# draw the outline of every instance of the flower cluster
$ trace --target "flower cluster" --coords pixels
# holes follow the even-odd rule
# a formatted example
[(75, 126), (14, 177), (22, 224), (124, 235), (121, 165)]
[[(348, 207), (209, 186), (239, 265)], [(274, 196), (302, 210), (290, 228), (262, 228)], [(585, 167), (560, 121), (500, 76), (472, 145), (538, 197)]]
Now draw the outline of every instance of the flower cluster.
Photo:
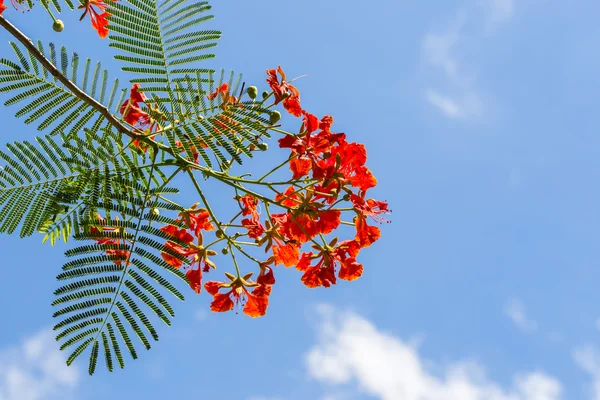
[[(215, 264), (208, 257), (218, 254), (213, 250), (207, 249), (203, 246), (204, 237), (202, 231), (211, 231), (216, 229), (210, 221), (210, 216), (206, 209), (198, 208), (199, 204), (194, 204), (192, 207), (180, 213), (177, 222), (181, 223), (186, 227), (181, 229), (173, 225), (168, 225), (160, 229), (169, 237), (163, 249), (162, 256), (166, 263), (177, 269), (184, 268), (191, 287), (196, 293), (200, 293), (202, 285), (202, 274), (208, 272), (211, 267), (215, 269)], [(188, 262), (184, 267), (184, 260)]]
[[(253, 317), (266, 313), (271, 286), (275, 283), (272, 266), (281, 265), (295, 268), (302, 273), (301, 281), (308, 287), (329, 287), (340, 279), (348, 281), (356, 280), (362, 275), (364, 268), (356, 259), (360, 251), (378, 240), (381, 234), (379, 227), (369, 224), (369, 218), (378, 223), (387, 222), (381, 215), (390, 212), (386, 202), (375, 200), (367, 197), (367, 191), (376, 186), (377, 181), (365, 164), (367, 157), (366, 148), (361, 144), (347, 142), (345, 134), (332, 132), (333, 117), (327, 116), (319, 119), (301, 107), (299, 90), (288, 82), (281, 67), (276, 70), (267, 70), (267, 80), (274, 98), (274, 105), (281, 103), (291, 115), (302, 118), (302, 127), (300, 133), (295, 135), (287, 133), (279, 141), (279, 147), (291, 150), (287, 164), (292, 174), (289, 187), (277, 192), (274, 199), (253, 193), (235, 197), (240, 207), (241, 225), (246, 231), (245, 235), (271, 254), (266, 261), (255, 260), (260, 267), (260, 273), (255, 283), (249, 280), (252, 274), (243, 276), (226, 273), (228, 282), (209, 281), (204, 285), (208, 293), (214, 296), (211, 309), (218, 312), (231, 310), (236, 304), (243, 305), (243, 312)], [(342, 224), (354, 226), (354, 237), (341, 241), (335, 236), (327, 241)], [(222, 87), (208, 96), (213, 98), (219, 95), (230, 96), (227, 87)], [(354, 221), (343, 221), (344, 212), (352, 213)], [(262, 202), (268, 215), (262, 218), (258, 210)], [(269, 207), (279, 207), (285, 211), (280, 213), (269, 212)], [(311, 251), (303, 251), (304, 245), (310, 245)], [(228, 289), (226, 294), (221, 293), (219, 289)], [(347, 207), (339, 207), (343, 203), (348, 203)]]

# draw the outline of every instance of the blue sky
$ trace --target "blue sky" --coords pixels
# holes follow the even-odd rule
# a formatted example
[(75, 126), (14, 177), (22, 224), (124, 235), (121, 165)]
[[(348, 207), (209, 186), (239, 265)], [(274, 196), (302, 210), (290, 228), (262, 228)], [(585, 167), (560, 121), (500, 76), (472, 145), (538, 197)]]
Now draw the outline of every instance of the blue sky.
[[(42, 246), (40, 236), (25, 240), (1, 235), (3, 278), (0, 301), (3, 310), (0, 340), (0, 400), (135, 398), (208, 398), (216, 400), (560, 400), (573, 399), (600, 400), (600, 312), (598, 255), (600, 144), (597, 106), (600, 28), (597, 23), (600, 5), (594, 0), (479, 0), (424, 2), (380, 0), (362, 3), (337, 0), (292, 2), (266, 0), (215, 2), (213, 27), (225, 32), (211, 66), (242, 71), (246, 81), (264, 88), (264, 70), (281, 64), (290, 76), (310, 75), (298, 82), (304, 106), (317, 115), (333, 114), (336, 129), (368, 147), (369, 165), (381, 182), (372, 196), (390, 201), (393, 223), (383, 227), (383, 238), (360, 255), (366, 273), (359, 281), (321, 290), (306, 290), (293, 270), (280, 271), (268, 316), (255, 321), (236, 314), (220, 315), (208, 313), (209, 297), (204, 293), (178, 305), (174, 327), (161, 329), (161, 341), (122, 371), (87, 376), (85, 361), (66, 370), (48, 328), (53, 324), (50, 304), (66, 246)], [(21, 15), (10, 9), (3, 14), (32, 37), (48, 39), (99, 60), (120, 76), (110, 50), (75, 13), (63, 16), (67, 28), (61, 34), (50, 32), (51, 20), (38, 10)], [(3, 142), (33, 138), (36, 130), (12, 118), (16, 109), (0, 108)], [(8, 35), (0, 31), (0, 55), (9, 54)]]

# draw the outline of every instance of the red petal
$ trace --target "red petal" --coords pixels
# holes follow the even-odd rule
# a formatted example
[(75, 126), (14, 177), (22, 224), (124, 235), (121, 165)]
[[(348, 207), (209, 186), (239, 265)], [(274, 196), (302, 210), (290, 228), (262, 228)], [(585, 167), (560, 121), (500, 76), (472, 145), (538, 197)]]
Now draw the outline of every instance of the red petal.
[(283, 264), (287, 267), (297, 266), (299, 255), (299, 247), (295, 245), (290, 243), (285, 245), (273, 245), (273, 253), (275, 257), (275, 265)]
[(202, 277), (202, 273), (201, 269), (199, 269), (193, 270), (191, 269), (187, 271), (186, 276), (187, 276), (189, 281), (190, 281), (190, 287), (198, 294), (201, 292), (202, 284), (201, 285)]
[(319, 126), (319, 121), (317, 117), (315, 115), (308, 113), (304, 112), (304, 125), (307, 132), (310, 133), (314, 132)]
[[(247, 315), (253, 318), (261, 317), (265, 315), (267, 311), (269, 298), (265, 293), (266, 289), (261, 285), (254, 290), (252, 294), (248, 293), (247, 296), (247, 300), (243, 312)], [(268, 290), (270, 294), (270, 286)]]
[(290, 169), (293, 173), (293, 179), (298, 179), (306, 175), (310, 172), (312, 163), (310, 159), (302, 157), (303, 158), (297, 158), (290, 160)]
[(218, 290), (222, 287), (223, 283), (224, 282), (213, 281), (209, 281), (204, 284), (205, 291), (206, 290), (210, 295), (215, 296), (218, 292)]
[(284, 100), (283, 105), (284, 103), (284, 108), (291, 114), (297, 117), (301, 116), (303, 111), (300, 105), (299, 97), (297, 96), (292, 95)]
[(366, 218), (357, 218), (355, 224), (357, 232), (356, 240), (362, 248), (369, 247), (373, 243), (379, 239), (381, 235), (380, 229), (376, 226), (369, 226), (366, 222)]
[(352, 256), (343, 262), (338, 274), (338, 278), (348, 281), (353, 281), (361, 277), (364, 269), (362, 265), (357, 262)]
[(234, 301), (230, 298), (229, 293), (226, 294), (218, 293), (214, 295), (214, 299), (211, 303), (210, 307), (213, 312), (224, 312), (232, 310), (234, 306)]

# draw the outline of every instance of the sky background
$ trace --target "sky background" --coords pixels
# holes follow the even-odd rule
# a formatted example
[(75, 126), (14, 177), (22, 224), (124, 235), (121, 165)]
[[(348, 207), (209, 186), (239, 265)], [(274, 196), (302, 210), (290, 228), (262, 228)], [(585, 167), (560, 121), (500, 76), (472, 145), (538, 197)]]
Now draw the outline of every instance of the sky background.
[[(0, 235), (1, 267), (0, 400), (199, 398), (217, 400), (600, 400), (600, 315), (599, 306), (600, 146), (598, 105), (600, 58), (600, 4), (594, 0), (477, 0), (428, 2), (380, 0), (365, 2), (333, 0), (276, 1), (213, 1), (214, 20), (205, 26), (225, 33), (209, 66), (243, 72), (245, 81), (264, 90), (264, 70), (282, 65), (290, 77), (309, 74), (297, 82), (305, 108), (318, 115), (334, 115), (334, 131), (344, 131), (351, 140), (367, 145), (369, 166), (380, 181), (372, 196), (391, 203), (393, 223), (384, 226), (382, 239), (359, 255), (366, 272), (360, 280), (327, 289), (305, 289), (294, 270), (280, 270), (267, 317), (252, 320), (242, 315), (209, 313), (209, 295), (187, 296), (186, 303), (177, 304), (174, 327), (160, 329), (161, 340), (122, 370), (109, 374), (100, 365), (94, 378), (87, 376), (87, 360), (82, 357), (74, 368), (66, 368), (52, 333), (52, 295), (67, 246), (42, 245), (40, 236), (26, 240)], [(78, 13), (66, 13), (64, 33), (51, 32), (51, 20), (39, 9), (21, 15), (10, 8), (3, 14), (33, 38), (64, 44), (82, 56), (97, 59), (123, 79), (106, 40), (99, 39)], [(17, 109), (1, 107), (1, 141), (32, 139), (37, 132), (12, 116)], [(0, 56), (11, 54), (6, 32), (0, 32)], [(276, 150), (266, 164), (285, 154)]]

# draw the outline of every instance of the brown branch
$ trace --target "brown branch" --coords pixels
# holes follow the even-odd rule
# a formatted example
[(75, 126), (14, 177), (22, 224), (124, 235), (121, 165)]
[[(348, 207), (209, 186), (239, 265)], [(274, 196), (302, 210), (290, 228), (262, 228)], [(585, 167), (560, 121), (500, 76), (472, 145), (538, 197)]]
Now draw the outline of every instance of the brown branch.
[(0, 15), (0, 25), (21, 43), (25, 46), (30, 53), (41, 63), (44, 68), (78, 98), (85, 102), (101, 114), (117, 131), (130, 137), (130, 138), (140, 140), (145, 142), (145, 136), (134, 133), (128, 127), (122, 123), (103, 105), (84, 92), (72, 82), (63, 74), (38, 50), (30, 39), (7, 20)]

